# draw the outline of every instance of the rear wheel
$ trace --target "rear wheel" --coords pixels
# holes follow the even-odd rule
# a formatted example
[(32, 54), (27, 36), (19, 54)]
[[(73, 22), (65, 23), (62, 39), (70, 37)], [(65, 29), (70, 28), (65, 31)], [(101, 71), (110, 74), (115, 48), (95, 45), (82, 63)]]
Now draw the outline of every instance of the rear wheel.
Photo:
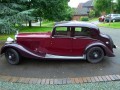
[(11, 48), (10, 48), (6, 50), (5, 55), (6, 59), (8, 62), (9, 63), (13, 65), (16, 65), (20, 63), (20, 57), (19, 53), (15, 50)]
[(104, 52), (102, 48), (98, 47), (93, 47), (89, 49), (86, 56), (87, 56), (87, 60), (91, 63), (97, 63), (103, 60), (104, 56)]

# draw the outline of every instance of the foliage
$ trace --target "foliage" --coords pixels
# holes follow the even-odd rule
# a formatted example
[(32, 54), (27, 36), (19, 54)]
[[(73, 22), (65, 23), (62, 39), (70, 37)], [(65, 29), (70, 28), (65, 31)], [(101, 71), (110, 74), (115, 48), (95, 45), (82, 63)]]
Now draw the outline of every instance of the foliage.
[(27, 20), (31, 20), (34, 19), (30, 16), (29, 15), (32, 10), (26, 10), (26, 7), (25, 6), (21, 4), (20, 0), (19, 1), (17, 0), (11, 1), (13, 0), (1, 0), (0, 3), (0, 34), (8, 33), (7, 34), (17, 31), (15, 30), (18, 30), (18, 27), (17, 28), (15, 27), (16, 25), (19, 26), (19, 27), (22, 26), (22, 23)]
[(37, 17), (41, 17), (45, 19), (47, 19), (51, 21), (52, 20), (56, 21), (63, 20), (67, 20), (71, 18), (70, 16), (73, 16), (71, 15), (72, 11), (70, 7), (68, 7), (68, 0), (33, 0), (35, 1), (31, 1), (33, 5), (32, 4), (32, 8), (34, 8), (35, 9), (33, 14)]
[(113, 13), (120, 13), (120, 0), (96, 0), (95, 3), (95, 10), (98, 14), (99, 13), (105, 12), (106, 14)]
[(117, 0), (118, 4), (117, 2), (117, 12), (120, 13), (120, 0)]
[(89, 16), (90, 18), (94, 18), (95, 16), (95, 11), (94, 10), (90, 10)]
[(79, 19), (82, 21), (89, 21), (89, 18), (86, 16), (82, 17)]
[(101, 14), (103, 12), (110, 13), (111, 9), (111, 0), (96, 0), (95, 3), (95, 11), (99, 11)]
[(31, 20), (33, 20), (35, 16), (35, 18), (41, 17), (39, 18), (40, 20), (44, 18), (45, 19), (57, 21), (62, 20), (70, 20), (72, 11), (70, 7), (68, 7), (68, 0), (0, 0), (0, 34), (7, 33), (15, 32), (15, 31), (20, 28), (16, 27), (18, 28), (14, 27), (17, 25), (17, 26), (21, 27), (23, 22), (29, 22), (29, 27), (31, 24)]

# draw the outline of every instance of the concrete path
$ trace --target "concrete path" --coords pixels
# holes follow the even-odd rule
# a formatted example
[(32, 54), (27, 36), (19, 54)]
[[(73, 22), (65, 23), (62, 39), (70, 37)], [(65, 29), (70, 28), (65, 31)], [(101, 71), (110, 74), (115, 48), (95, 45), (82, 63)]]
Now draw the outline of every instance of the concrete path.
[(61, 85), (45, 85), (33, 84), (29, 84), (15, 83), (4, 82), (0, 82), (0, 90), (120, 90), (120, 81), (115, 81), (117, 82), (109, 82), (95, 83), (76, 84)]
[[(32, 23), (32, 26), (40, 26), (40, 22), (34, 22), (36, 23)], [(26, 26), (26, 24), (24, 24), (22, 25)], [(29, 25), (28, 23), (27, 26)]]
[(100, 22), (98, 21), (94, 21), (90, 22), (96, 25), (100, 24)]

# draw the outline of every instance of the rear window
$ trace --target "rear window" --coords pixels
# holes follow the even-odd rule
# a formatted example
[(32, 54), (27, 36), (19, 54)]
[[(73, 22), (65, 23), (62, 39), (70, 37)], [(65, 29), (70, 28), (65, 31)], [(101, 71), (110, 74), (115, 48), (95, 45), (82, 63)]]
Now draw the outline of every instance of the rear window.
[(89, 36), (90, 34), (90, 29), (85, 27), (77, 27), (75, 28), (75, 32), (74, 36)]

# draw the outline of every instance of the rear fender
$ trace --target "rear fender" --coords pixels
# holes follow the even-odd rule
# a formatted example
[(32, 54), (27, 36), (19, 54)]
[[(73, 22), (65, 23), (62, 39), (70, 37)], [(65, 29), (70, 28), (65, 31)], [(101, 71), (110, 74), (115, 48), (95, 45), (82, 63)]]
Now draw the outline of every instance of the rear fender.
[(105, 56), (114, 57), (115, 56), (111, 50), (106, 46), (102, 43), (98, 42), (94, 43), (93, 43), (87, 46), (84, 53), (85, 55), (89, 49), (93, 47), (101, 47), (103, 49)]
[(46, 54), (42, 52), (41, 52), (38, 54), (37, 54), (30, 50), (18, 44), (14, 43), (12, 44), (7, 44), (3, 46), (1, 50), (1, 54), (5, 53), (5, 51), (9, 48), (15, 49), (21, 56), (25, 57), (38, 59), (39, 58), (44, 58)]

